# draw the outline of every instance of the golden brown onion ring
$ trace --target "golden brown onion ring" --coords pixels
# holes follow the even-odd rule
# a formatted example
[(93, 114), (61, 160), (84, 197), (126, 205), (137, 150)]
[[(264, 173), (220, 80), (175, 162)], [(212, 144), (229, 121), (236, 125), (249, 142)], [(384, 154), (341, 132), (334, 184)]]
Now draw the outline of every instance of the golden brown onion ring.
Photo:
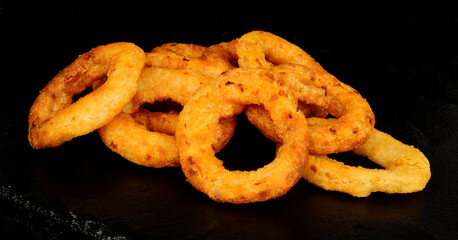
[[(158, 168), (163, 167), (174, 167), (179, 166), (179, 157), (176, 144), (175, 137), (161, 132), (153, 132), (148, 130), (148, 124), (144, 125), (140, 124), (145, 116), (138, 116), (138, 112), (143, 103), (152, 103), (170, 99), (180, 104), (184, 105), (195, 92), (202, 86), (213, 79), (210, 77), (186, 70), (177, 70), (146, 66), (143, 70), (138, 82), (138, 91), (131, 101), (124, 109), (124, 113), (117, 116), (110, 122), (98, 130), (102, 140), (108, 148), (134, 163), (145, 166)], [(221, 121), (218, 127), (217, 136), (212, 146), (218, 151), (225, 146), (231, 137), (235, 128), (236, 118), (228, 118)], [(129, 114), (137, 115), (138, 121)]]
[[(308, 181), (324, 189), (328, 190), (344, 192), (357, 197), (364, 197), (368, 196), (373, 192), (398, 193), (410, 193), (420, 191), (424, 189), (431, 176), (429, 161), (421, 151), (412, 146), (407, 145), (395, 139), (390, 135), (374, 129), (365, 143), (359, 146), (352, 151), (358, 155), (364, 156), (386, 169), (371, 169), (349, 166), (330, 158), (325, 155), (310, 155), (309, 164), (304, 173), (304, 178)], [(335, 119), (326, 119), (312, 118), (307, 121), (312, 125), (320, 125), (327, 124)]]
[(146, 60), (146, 65), (150, 67), (153, 66), (174, 69), (185, 69), (187, 66), (189, 60), (192, 59), (199, 58), (207, 48), (203, 46), (193, 44), (175, 43), (167, 43), (160, 46), (156, 47), (149, 53), (146, 55), (150, 55)]
[[(247, 203), (266, 200), (282, 196), (295, 184), (302, 175), (308, 160), (307, 124), (304, 115), (297, 108), (297, 101), (273, 80), (273, 75), (268, 71), (257, 69), (235, 69), (227, 72), (198, 91), (186, 104), (180, 114), (176, 134), (177, 141), (179, 148), (181, 167), (188, 181), (197, 189), (216, 201), (234, 203)], [(241, 113), (247, 104), (262, 104), (269, 111), (274, 125), (282, 140), (277, 150), (276, 158), (270, 163), (254, 171), (230, 171), (224, 168), (223, 162), (215, 157), (215, 152), (211, 146), (215, 138), (219, 119)]]
[(143, 125), (136, 123), (134, 118), (130, 115), (124, 112), (122, 112), (107, 124), (98, 130), (98, 132), (102, 140), (108, 148), (122, 156), (128, 160), (139, 165), (158, 168), (163, 167), (175, 167), (179, 166), (177, 147), (175, 137), (167, 134), (156, 132), (151, 132)]
[[(80, 55), (75, 61), (56, 75), (42, 90), (32, 106), (29, 113), (28, 126), (29, 131), (28, 138), (32, 147), (36, 149), (57, 146), (76, 137), (87, 134), (104, 125), (115, 117), (135, 94), (137, 87), (137, 81), (145, 61), (145, 55), (142, 49), (131, 43), (120, 42), (97, 47), (84, 54)], [(84, 96), (73, 102), (73, 97), (77, 94), (81, 93), (95, 81), (106, 77), (106, 82), (96, 90)]]
[[(179, 114), (173, 111), (167, 113), (155, 112), (151, 112), (147, 110), (141, 108), (136, 112), (131, 115), (136, 120), (134, 121), (138, 123), (145, 126), (149, 131), (156, 132), (164, 133), (170, 135), (175, 135), (176, 127), (178, 123)], [(220, 150), (228, 143), (232, 136), (235, 130), (236, 118), (232, 117), (225, 118), (221, 118), (219, 123), (218, 134), (212, 146), (217, 153)]]
[(155, 48), (149, 53), (146, 61), (146, 65), (172, 69), (185, 69), (209, 76), (214, 77), (234, 67), (230, 61), (234, 61), (232, 56), (227, 51), (227, 44), (224, 43), (212, 46), (208, 48), (199, 45), (179, 43), (168, 43)]
[[(273, 71), (275, 78), (280, 84), (288, 86), (292, 93), (298, 97), (300, 101), (317, 106), (321, 107), (339, 119), (329, 124), (312, 126), (309, 128), (310, 144), (309, 152), (313, 154), (328, 154), (349, 151), (364, 142), (367, 137), (371, 132), (375, 123), (375, 118), (369, 104), (355, 89), (335, 79), (323, 79), (317, 78), (307, 67), (299, 65), (284, 64), (273, 67)], [(249, 120), (267, 137), (275, 141), (279, 141), (267, 113), (259, 106), (248, 106), (246, 113)]]
[[(165, 133), (169, 135), (174, 135), (178, 121), (179, 114), (173, 110), (166, 112), (151, 112), (147, 110), (141, 108), (136, 112), (132, 114), (132, 115), (137, 123), (143, 125), (150, 131)], [(299, 104), (298, 107), (304, 114), (307, 117), (317, 117), (324, 118), (329, 114), (322, 108), (305, 104)], [(230, 134), (224, 132), (228, 131), (232, 131), (231, 127), (226, 127), (222, 126), (221, 131), (222, 131), (222, 135), (221, 139), (225, 139), (230, 140), (229, 138), (223, 136)], [(220, 123), (224, 125), (227, 120), (222, 119)]]
[(278, 36), (268, 32), (260, 31), (252, 31), (241, 36), (236, 43), (235, 49), (238, 57), (238, 63), (241, 68), (254, 68), (269, 69), (278, 64), (283, 64), (287, 63), (292, 64), (297, 64), (306, 66), (314, 70), (325, 71), (312, 57), (299, 47)]
[[(194, 44), (180, 43), (167, 43), (160, 46), (154, 48), (151, 52), (152, 53), (161, 53), (170, 52), (182, 57), (187, 58), (197, 58), (201, 57), (203, 53), (207, 50), (207, 47), (202, 46)], [(164, 55), (167, 56), (167, 54)], [(171, 65), (166, 65), (169, 66)]]
[[(320, 126), (318, 129), (310, 129), (311, 153), (318, 154), (325, 154), (341, 152), (350, 150), (362, 143), (371, 131), (375, 123), (375, 117), (367, 101), (354, 89), (340, 81), (321, 67), (312, 57), (300, 48), (284, 39), (268, 32), (254, 31), (241, 36), (236, 43), (236, 52), (238, 56), (238, 63), (241, 68), (252, 68), (273, 69), (277, 73), (275, 78), (289, 86), (299, 99), (299, 101), (318, 106), (323, 107), (332, 115), (339, 118), (339, 121), (329, 126)], [(311, 94), (304, 85), (313, 85), (324, 89), (324, 94)], [(264, 132), (273, 132), (269, 130), (260, 130)], [(274, 68), (278, 63), (283, 65)], [(339, 105), (345, 107), (339, 109)], [(255, 116), (249, 117), (254, 120)]]
[(136, 112), (131, 115), (135, 120), (138, 123), (145, 126), (149, 131), (155, 132), (159, 132), (164, 133), (170, 135), (175, 135), (176, 125), (178, 122), (178, 118), (179, 114), (174, 111), (170, 111), (166, 113), (160, 112), (151, 112), (142, 108), (141, 108)]

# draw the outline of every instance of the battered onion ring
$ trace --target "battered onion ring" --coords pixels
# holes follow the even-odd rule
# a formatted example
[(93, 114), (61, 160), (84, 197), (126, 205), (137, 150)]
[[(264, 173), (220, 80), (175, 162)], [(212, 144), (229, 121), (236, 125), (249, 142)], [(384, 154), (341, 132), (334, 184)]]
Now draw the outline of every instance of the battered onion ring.
[[(328, 154), (349, 151), (364, 142), (367, 137), (371, 132), (375, 123), (375, 118), (369, 104), (356, 90), (347, 85), (342, 83), (336, 79), (325, 79), (316, 78), (314, 74), (305, 66), (297, 65), (284, 64), (273, 67), (273, 72), (276, 80), (282, 84), (287, 86), (300, 100), (313, 105), (322, 107), (328, 112), (339, 119), (329, 124), (312, 126), (309, 128), (310, 142), (309, 152), (313, 154)], [(259, 106), (249, 106), (246, 112), (247, 118), (252, 123), (267, 137), (274, 141), (279, 141), (267, 113)], [(314, 87), (318, 87), (317, 91)]]
[(176, 126), (178, 122), (178, 118), (179, 114), (174, 111), (166, 112), (168, 113), (158, 112), (151, 112), (147, 110), (140, 108), (138, 112), (133, 113), (132, 115), (136, 122), (140, 124), (145, 126), (149, 131), (158, 132), (164, 133), (170, 135), (175, 135)]
[[(325, 154), (341, 152), (350, 150), (362, 143), (374, 127), (375, 117), (368, 103), (357, 91), (341, 82), (322, 68), (313, 58), (300, 48), (282, 38), (267, 32), (259, 31), (253, 31), (242, 36), (236, 43), (236, 52), (238, 56), (238, 63), (241, 68), (252, 68), (273, 69), (277, 72), (276, 77), (288, 85), (301, 101), (323, 107), (334, 116), (339, 117), (339, 121), (329, 126), (321, 126), (310, 130), (310, 152), (316, 154)], [(310, 95), (310, 91), (303, 91), (306, 84), (323, 88), (325, 91), (323, 96), (317, 95)], [(254, 122), (257, 117), (250, 116), (252, 111), (247, 111), (249, 119)], [(285, 64), (279, 68), (274, 68), (274, 64)], [(271, 136), (275, 134), (270, 130), (260, 130), (265, 133), (272, 132)], [(345, 109), (336, 108), (339, 104), (344, 105)], [(341, 101), (330, 101), (332, 98)]]
[[(147, 126), (140, 124), (141, 120), (137, 121), (131, 114), (131, 113), (141, 119), (137, 112), (142, 104), (171, 99), (176, 102), (184, 105), (193, 94), (203, 85), (212, 79), (212, 78), (185, 70), (176, 70), (153, 67), (145, 67), (139, 79), (137, 94), (133, 97), (131, 101), (124, 109), (124, 113), (117, 116), (110, 122), (98, 130), (100, 137), (107, 147), (132, 162), (143, 166), (159, 168), (164, 167), (174, 167), (179, 166), (179, 157), (175, 137), (161, 132), (153, 132), (148, 130)], [(217, 136), (212, 146), (218, 151), (225, 146), (232, 136), (236, 122), (235, 118), (222, 119), (218, 127)]]
[[(80, 55), (75, 61), (56, 75), (44, 88), (31, 107), (28, 120), (28, 139), (32, 147), (36, 149), (57, 146), (76, 137), (87, 134), (104, 125), (117, 115), (136, 93), (137, 81), (145, 61), (145, 55), (142, 49), (131, 43), (120, 42), (97, 47), (84, 54)], [(100, 88), (73, 102), (73, 96), (82, 92), (91, 85), (91, 82), (107, 77), (106, 81)]]
[[(170, 52), (182, 57), (187, 58), (197, 58), (201, 57), (203, 53), (207, 50), (207, 47), (202, 46), (194, 44), (178, 43), (167, 43), (160, 46), (154, 48), (151, 52), (152, 53), (161, 53)], [(167, 64), (168, 67), (171, 64)], [(167, 56), (167, 54), (164, 55)]]
[(236, 43), (238, 42), (238, 38), (229, 42), (224, 42), (210, 46), (202, 55), (201, 58), (204, 59), (223, 59), (225, 64), (230, 64), (230, 68), (237, 66), (237, 60), (238, 58), (236, 52)]
[(144, 125), (138, 124), (132, 116), (124, 112), (122, 112), (107, 124), (98, 130), (99, 135), (106, 146), (126, 159), (139, 165), (158, 168), (163, 167), (175, 167), (179, 166), (177, 147), (174, 136), (161, 133), (148, 131)]
[(328, 116), (329, 114), (324, 108), (308, 104), (299, 102), (298, 105), (298, 109), (303, 112), (306, 117), (315, 117), (324, 118)]
[(146, 65), (150, 66), (154, 66), (172, 69), (185, 69), (197, 72), (204, 75), (215, 77), (224, 72), (234, 67), (232, 63), (234, 60), (234, 56), (228, 53), (226, 43), (215, 45), (208, 48), (199, 45), (179, 43), (168, 43), (155, 48), (148, 55)]
[(308, 67), (315, 71), (319, 70), (324, 74), (328, 74), (312, 57), (299, 47), (276, 35), (262, 31), (252, 31), (241, 36), (236, 43), (235, 49), (238, 57), (238, 63), (241, 68), (253, 68), (270, 69), (276, 64), (282, 64), (286, 63), (303, 65)]
[[(169, 135), (174, 135), (178, 121), (179, 114), (173, 110), (166, 113), (162, 112), (151, 112), (147, 110), (143, 109), (139, 109), (139, 111), (132, 114), (136, 122), (146, 127), (150, 131), (165, 133)], [(306, 104), (299, 104), (298, 109), (302, 111), (306, 117), (319, 117), (324, 118), (329, 114), (323, 109), (315, 106), (311, 106)], [(222, 135), (221, 139), (225, 140), (225, 139), (229, 140), (231, 139), (223, 136), (229, 135), (229, 131), (233, 131), (232, 127), (227, 127), (221, 126)], [(224, 125), (225, 120), (223, 118), (221, 122)], [(270, 118), (267, 114), (266, 116)]]
[[(297, 108), (297, 101), (275, 82), (272, 75), (268, 71), (257, 69), (234, 69), (224, 74), (201, 89), (186, 104), (180, 114), (176, 134), (179, 150), (181, 167), (188, 181), (197, 189), (206, 194), (212, 199), (219, 202), (244, 203), (263, 201), (281, 196), (287, 192), (298, 180), (302, 175), (308, 160), (307, 124), (304, 115)], [(269, 112), (282, 141), (277, 150), (277, 156), (272, 162), (255, 171), (230, 171), (224, 168), (223, 162), (215, 157), (215, 152), (210, 145), (214, 140), (219, 118), (241, 113), (247, 104), (262, 104)]]
[[(170, 69), (175, 69), (192, 71), (206, 76), (215, 77), (228, 70), (233, 68), (236, 61), (235, 52), (235, 46), (234, 42), (224, 43), (213, 45), (208, 48), (199, 45), (180, 43), (167, 43), (153, 49), (151, 53), (147, 53), (146, 64), (149, 68), (153, 66)], [(147, 128), (151, 131), (163, 132), (170, 135), (174, 135), (178, 115), (171, 114), (157, 113), (146, 111), (140, 111), (135, 117), (137, 122), (141, 121), (143, 124), (147, 124)]]
[(174, 69), (185, 69), (191, 59), (199, 58), (207, 48), (203, 46), (193, 44), (175, 43), (167, 43), (160, 46), (156, 47), (148, 54), (149, 56), (146, 61), (146, 65), (150, 67), (153, 66)]
[[(325, 155), (319, 156), (310, 155), (309, 160), (309, 164), (306, 169), (303, 176), (307, 181), (324, 189), (329, 190), (344, 192), (357, 197), (364, 197), (368, 196), (373, 192), (400, 193), (410, 193), (420, 191), (424, 189), (431, 176), (429, 161), (421, 151), (412, 146), (407, 145), (395, 139), (390, 135), (374, 129), (366, 142), (352, 151), (358, 155), (365, 156), (386, 169), (369, 169), (361, 167), (356, 167), (348, 166), (338, 161), (331, 159)], [(332, 119), (323, 119), (313, 118), (308, 120), (309, 124), (315, 124), (320, 125), (327, 124)]]
[[(176, 131), (176, 127), (178, 123), (179, 114), (173, 111), (167, 113), (155, 112), (151, 112), (147, 110), (140, 108), (138, 112), (133, 113), (132, 116), (135, 120), (138, 123), (145, 126), (149, 131), (159, 132), (174, 136)], [(213, 149), (217, 152), (223, 148), (230, 140), (235, 130), (236, 118), (231, 117), (220, 119), (217, 138), (213, 144)]]

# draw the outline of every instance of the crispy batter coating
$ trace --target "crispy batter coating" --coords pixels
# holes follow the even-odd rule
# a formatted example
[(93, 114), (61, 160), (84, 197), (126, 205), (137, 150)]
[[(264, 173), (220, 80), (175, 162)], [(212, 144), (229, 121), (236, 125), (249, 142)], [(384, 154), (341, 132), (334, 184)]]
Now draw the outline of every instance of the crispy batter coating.
[[(129, 104), (124, 108), (124, 112), (132, 114), (111, 122), (99, 130), (99, 134), (106, 145), (113, 151), (123, 156), (128, 160), (137, 164), (152, 167), (174, 167), (179, 166), (179, 158), (176, 148), (176, 142), (172, 145), (167, 143), (164, 139), (163, 133), (174, 135), (177, 117), (172, 114), (153, 113), (141, 108), (141, 104), (167, 100), (172, 100), (182, 105), (186, 104), (190, 97), (202, 86), (213, 79), (213, 77), (233, 67), (222, 50), (215, 51), (218, 46), (208, 48), (194, 44), (174, 43), (168, 43), (155, 48), (151, 52), (146, 54), (145, 66), (139, 80), (137, 93)], [(217, 136), (212, 145), (216, 152), (222, 149), (229, 141), (235, 129), (236, 118), (227, 118), (221, 120), (218, 126)], [(150, 139), (146, 143), (134, 137), (129, 139), (129, 135), (134, 133), (138, 136), (145, 136), (145, 139)], [(129, 124), (135, 128), (136, 132), (120, 127), (124, 124)], [(159, 154), (166, 149), (171, 149), (169, 154)], [(130, 148), (135, 142), (137, 142), (137, 148)], [(164, 144), (170, 148), (164, 148)], [(138, 151), (139, 146), (142, 150)]]
[[(197, 189), (216, 201), (234, 203), (247, 203), (267, 200), (281, 196), (287, 192), (298, 180), (302, 175), (306, 165), (308, 157), (307, 126), (305, 118), (301, 112), (297, 110), (297, 101), (273, 80), (273, 75), (267, 71), (258, 69), (234, 69), (224, 74), (204, 87), (194, 96), (187, 103), (180, 114), (176, 134), (179, 150), (181, 167), (188, 181)], [(215, 153), (211, 146), (214, 139), (219, 119), (241, 113), (247, 104), (262, 104), (269, 112), (283, 143), (278, 146), (276, 160), (255, 171), (230, 171), (224, 168), (223, 162), (215, 157)]]
[[(138, 81), (138, 87), (137, 94), (133, 97), (131, 101), (124, 109), (125, 114), (121, 114), (115, 117), (113, 120), (98, 130), (99, 134), (102, 140), (108, 148), (130, 161), (140, 165), (157, 168), (164, 167), (174, 167), (179, 166), (179, 157), (174, 136), (171, 136), (161, 132), (156, 132), (148, 130), (148, 124), (144, 125), (141, 123), (148, 123), (148, 111), (140, 109), (142, 104), (170, 99), (184, 106), (192, 95), (212, 78), (191, 71), (145, 66)], [(234, 131), (236, 123), (236, 118), (227, 118), (218, 125), (218, 136), (212, 144), (216, 151), (222, 149), (229, 141)], [(166, 118), (162, 121), (169, 121)]]
[[(314, 154), (328, 154), (349, 151), (364, 142), (372, 130), (375, 122), (375, 118), (369, 104), (355, 89), (335, 79), (330, 79), (326, 80), (315, 78), (315, 75), (306, 66), (285, 64), (273, 68), (275, 78), (280, 84), (288, 86), (292, 93), (296, 95), (299, 99), (315, 106), (323, 107), (328, 112), (338, 118), (337, 121), (324, 125), (311, 126), (309, 129), (310, 143), (310, 147), (309, 151)], [(267, 113), (259, 106), (249, 106), (246, 112), (248, 119), (267, 137), (274, 141), (278, 141), (274, 128), (270, 125), (270, 120)]]
[[(145, 55), (143, 50), (131, 43), (124, 43), (120, 42), (97, 47), (84, 54), (80, 55), (75, 61), (56, 75), (44, 88), (31, 107), (29, 115), (29, 131), (28, 138), (31, 146), (36, 149), (57, 146), (76, 137), (89, 133), (106, 124), (116, 116), (135, 94), (137, 87), (137, 81), (145, 61)], [(96, 90), (84, 96), (73, 102), (73, 96), (82, 92), (94, 82), (106, 77), (106, 82)]]
[(141, 108), (136, 112), (131, 115), (135, 120), (138, 123), (145, 126), (149, 131), (159, 132), (164, 133), (170, 135), (175, 135), (176, 126), (178, 122), (178, 118), (179, 114), (174, 111), (166, 112), (168, 113), (158, 112), (151, 112), (142, 108)]
[[(309, 164), (304, 173), (304, 178), (308, 181), (324, 189), (328, 190), (344, 192), (357, 197), (364, 197), (368, 196), (373, 192), (398, 193), (410, 193), (420, 191), (424, 189), (431, 176), (429, 161), (419, 149), (403, 143), (395, 139), (390, 135), (374, 129), (365, 143), (359, 146), (353, 150), (354, 153), (366, 157), (386, 169), (371, 169), (349, 166), (330, 158), (325, 155), (310, 155)], [(320, 125), (333, 120), (321, 119), (308, 119), (310, 123)]]
[[(252, 31), (234, 40), (207, 47), (182, 43), (166, 43), (146, 54), (134, 44), (121, 42), (97, 47), (82, 55), (55, 76), (43, 89), (31, 107), (28, 120), (28, 139), (32, 147), (36, 149), (56, 146), (97, 129), (102, 140), (108, 148), (134, 163), (155, 168), (180, 166), (188, 181), (197, 189), (216, 201), (236, 204), (264, 201), (284, 195), (302, 178), (324, 189), (343, 192), (358, 197), (369, 196), (372, 192), (409, 193), (423, 190), (431, 176), (429, 160), (415, 147), (404, 144), (385, 133), (374, 129), (375, 117), (369, 104), (355, 89), (341, 82), (327, 71), (301, 48), (276, 35), (261, 31)], [(231, 140), (236, 124), (236, 115), (244, 111), (247, 117), (264, 135), (277, 143), (276, 158), (270, 163), (254, 171), (228, 171), (214, 155)], [(349, 166), (328, 157), (324, 154), (351, 151), (373, 161), (386, 169), (371, 169)], [(173, 111), (166, 113), (150, 112), (144, 104), (171, 100), (184, 106), (180, 113)], [(74, 102), (75, 95), (80, 94), (91, 85), (95, 90)], [(336, 118), (327, 120), (328, 113)]]
[[(312, 57), (299, 47), (282, 38), (270, 33), (261, 31), (253, 31), (242, 36), (236, 43), (236, 52), (238, 56), (238, 63), (241, 68), (250, 68), (273, 69), (276, 79), (282, 84), (286, 85), (298, 97), (299, 101), (321, 107), (334, 116), (340, 119), (329, 126), (322, 126), (310, 129), (310, 152), (316, 154), (323, 154), (336, 153), (350, 150), (362, 143), (373, 129), (375, 122), (375, 118), (369, 104), (356, 90), (340, 81), (321, 67)], [(247, 116), (254, 125), (268, 126), (268, 123), (259, 123), (258, 119), (264, 118), (252, 115), (263, 111), (247, 111)], [(275, 132), (271, 128), (260, 130), (275, 140)], [(321, 92), (308, 86), (310, 85), (321, 88)]]
[(236, 53), (238, 56), (238, 63), (241, 68), (253, 68), (270, 69), (276, 64), (282, 64), (286, 63), (304, 65), (314, 70), (322, 68), (313, 58), (299, 47), (278, 36), (268, 32), (260, 31), (252, 31), (241, 36), (236, 43)]
[[(203, 53), (207, 50), (207, 47), (202, 46), (194, 44), (182, 43), (166, 43), (162, 45), (154, 48), (151, 52), (152, 53), (164, 53), (164, 56), (169, 56), (167, 52), (176, 54), (176, 55), (181, 57), (182, 58), (197, 58), (201, 57)], [(168, 64), (165, 65), (172, 68), (177, 68), (172, 65)], [(162, 64), (161, 62), (158, 62), (154, 61), (157, 63)]]
[(158, 168), (163, 167), (175, 167), (179, 166), (178, 154), (176, 142), (174, 136), (169, 135), (162, 133), (148, 131), (144, 125), (136, 123), (134, 118), (128, 114), (123, 112), (117, 116), (107, 124), (98, 130), (99, 135), (106, 146), (126, 159), (134, 163), (145, 166)]
[[(145, 126), (149, 131), (164, 133), (170, 135), (175, 135), (176, 128), (178, 121), (179, 114), (173, 111), (167, 113), (157, 112), (151, 112), (144, 109), (138, 109), (140, 110), (132, 114), (132, 116), (135, 120), (138, 123)], [(223, 148), (230, 140), (234, 132), (236, 122), (236, 118), (232, 117), (229, 117), (220, 119), (218, 132), (220, 132), (218, 136), (215, 140), (213, 144), (213, 149), (217, 152)]]
[(155, 48), (149, 53), (145, 64), (149, 66), (154, 66), (172, 69), (185, 69), (197, 72), (204, 75), (215, 77), (224, 72), (234, 67), (233, 63), (235, 58), (228, 52), (228, 48), (226, 43), (222, 43), (217, 45), (211, 46), (208, 48), (194, 44), (174, 43), (168, 43)]

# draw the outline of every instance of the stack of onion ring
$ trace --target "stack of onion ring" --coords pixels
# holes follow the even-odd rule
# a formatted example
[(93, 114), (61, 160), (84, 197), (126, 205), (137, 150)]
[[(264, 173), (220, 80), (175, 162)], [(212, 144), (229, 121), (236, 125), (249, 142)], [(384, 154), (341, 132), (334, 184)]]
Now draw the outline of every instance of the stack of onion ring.
[[(309, 151), (314, 154), (327, 154), (348, 151), (363, 143), (372, 130), (375, 123), (375, 117), (367, 101), (355, 90), (349, 86), (340, 82), (334, 78), (326, 79), (317, 78), (307, 67), (300, 65), (295, 65), (283, 64), (273, 68), (275, 79), (288, 86), (291, 91), (307, 104), (324, 108), (326, 111), (337, 117), (337, 121), (324, 125), (311, 126), (309, 134), (311, 143)], [(276, 141), (275, 133), (270, 125), (265, 113), (260, 106), (250, 106), (246, 113), (248, 119), (264, 133), (269, 138)], [(263, 119), (262, 124), (260, 120)]]
[[(326, 190), (339, 191), (358, 197), (365, 197), (374, 192), (409, 193), (423, 190), (431, 176), (428, 159), (415, 147), (401, 143), (389, 135), (374, 128), (375, 117), (369, 104), (359, 92), (330, 74), (308, 54), (299, 47), (278, 36), (262, 31), (253, 31), (233, 40), (208, 47), (182, 43), (166, 43), (148, 53), (131, 43), (120, 42), (97, 47), (82, 55), (53, 78), (42, 90), (30, 109), (28, 131), (28, 138), (31, 146), (36, 149), (57, 146), (74, 138), (96, 130), (107, 147), (134, 163), (150, 167), (180, 167), (188, 181), (197, 189), (216, 201), (234, 203), (247, 203), (263, 201), (282, 196), (302, 178)], [(277, 143), (276, 158), (270, 163), (254, 171), (228, 171), (214, 155), (230, 141), (236, 125), (236, 116), (244, 111), (249, 121), (268, 138)], [(348, 166), (325, 155), (349, 151), (366, 157), (385, 169), (372, 169)], [(161, 101), (173, 101), (183, 106), (183, 111), (153, 112), (143, 105)], [(92, 85), (94, 90), (73, 103), (73, 98)]]
[[(255, 31), (243, 35), (236, 44), (236, 50), (238, 57), (238, 63), (241, 68), (251, 68), (274, 69), (277, 80), (287, 85), (298, 98), (302, 102), (325, 108), (328, 112), (339, 119), (328, 125), (319, 126), (311, 129), (309, 134), (311, 142), (310, 152), (316, 154), (327, 154), (348, 151), (363, 143), (374, 127), (375, 117), (367, 101), (353, 88), (341, 82), (322, 68), (314, 59), (299, 47), (281, 38), (270, 33), (259, 31)], [(262, 111), (248, 111), (247, 116), (254, 125), (259, 126), (256, 120)], [(308, 84), (325, 91), (318, 93), (310, 93)], [(264, 133), (270, 132), (266, 129), (260, 130)], [(266, 134), (271, 137), (275, 134)], [(307, 95), (307, 100), (303, 99)]]
[[(140, 107), (145, 103), (151, 103), (167, 100), (171, 100), (185, 106), (189, 98), (205, 84), (213, 79), (210, 75), (222, 72), (234, 67), (223, 58), (201, 58), (207, 48), (192, 44), (172, 43), (163, 45), (152, 50), (152, 53), (146, 54), (146, 63), (138, 81), (138, 88), (136, 94), (124, 109), (124, 113), (118, 115), (110, 122), (98, 130), (100, 136), (105, 145), (128, 160), (140, 165), (157, 168), (166, 167), (179, 167), (179, 156), (174, 134), (176, 122), (171, 124), (176, 117), (172, 114), (150, 112)], [(221, 119), (215, 141), (213, 146), (216, 152), (222, 149), (231, 139), (236, 123), (236, 117)], [(158, 128), (153, 122), (157, 117), (161, 118), (159, 123), (163, 126)], [(194, 64), (198, 61), (202, 64)], [(203, 75), (208, 71), (209, 75)], [(166, 123), (165, 127), (162, 123)]]
[[(139, 80), (137, 93), (125, 108), (123, 113), (117, 116), (107, 124), (98, 130), (100, 136), (105, 145), (128, 160), (137, 164), (155, 168), (166, 167), (174, 167), (179, 166), (179, 159), (178, 150), (174, 135), (169, 135), (161, 132), (151, 131), (153, 128), (148, 128), (148, 124), (145, 120), (145, 116), (149, 117), (150, 113), (146, 110), (141, 108), (142, 104), (170, 99), (180, 104), (185, 105), (189, 98), (203, 85), (208, 82), (211, 78), (197, 73), (186, 70), (174, 70), (156, 67), (145, 67), (143, 70)], [(214, 143), (214, 148), (218, 151), (223, 148), (232, 136), (236, 122), (236, 118), (225, 118), (220, 121), (221, 124), (217, 131), (218, 137)], [(164, 120), (167, 121), (168, 115)]]

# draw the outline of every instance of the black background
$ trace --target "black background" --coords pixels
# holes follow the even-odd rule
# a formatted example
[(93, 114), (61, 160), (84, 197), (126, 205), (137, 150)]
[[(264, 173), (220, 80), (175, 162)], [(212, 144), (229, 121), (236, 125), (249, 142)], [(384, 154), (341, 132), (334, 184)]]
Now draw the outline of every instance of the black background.
[[(289, 239), (293, 238), (314, 239), (330, 238), (341, 239), (457, 239), (458, 176), (458, 17), (451, 6), (408, 6), (401, 8), (396, 5), (340, 5), (326, 4), (315, 6), (300, 2), (293, 4), (282, 2), (246, 7), (244, 3), (221, 2), (204, 5), (174, 3), (166, 4), (112, 2), (108, 4), (50, 3), (0, 3), (0, 71), (2, 108), (0, 115), (0, 233), (11, 234), (17, 239), (74, 239), (114, 237), (133, 239)], [(432, 177), (425, 190), (419, 193), (390, 195), (379, 193), (360, 199), (341, 193), (324, 191), (302, 180), (283, 197), (262, 203), (235, 205), (214, 202), (187, 183), (180, 169), (153, 169), (137, 166), (110, 152), (94, 133), (78, 138), (55, 149), (32, 150), (27, 143), (27, 117), (29, 109), (40, 90), (58, 72), (83, 53), (98, 45), (120, 41), (133, 42), (146, 51), (166, 42), (184, 42), (207, 46), (238, 37), (252, 30), (265, 30), (280, 36), (303, 48), (336, 77), (355, 88), (368, 100), (376, 116), (376, 128), (389, 133), (405, 143), (415, 145), (427, 156), (431, 164)], [(233, 169), (247, 169), (259, 167), (273, 159), (272, 144), (267, 141), (240, 116), (235, 135), (227, 149), (219, 155)], [(361, 160), (345, 153), (341, 159), (355, 165)]]

